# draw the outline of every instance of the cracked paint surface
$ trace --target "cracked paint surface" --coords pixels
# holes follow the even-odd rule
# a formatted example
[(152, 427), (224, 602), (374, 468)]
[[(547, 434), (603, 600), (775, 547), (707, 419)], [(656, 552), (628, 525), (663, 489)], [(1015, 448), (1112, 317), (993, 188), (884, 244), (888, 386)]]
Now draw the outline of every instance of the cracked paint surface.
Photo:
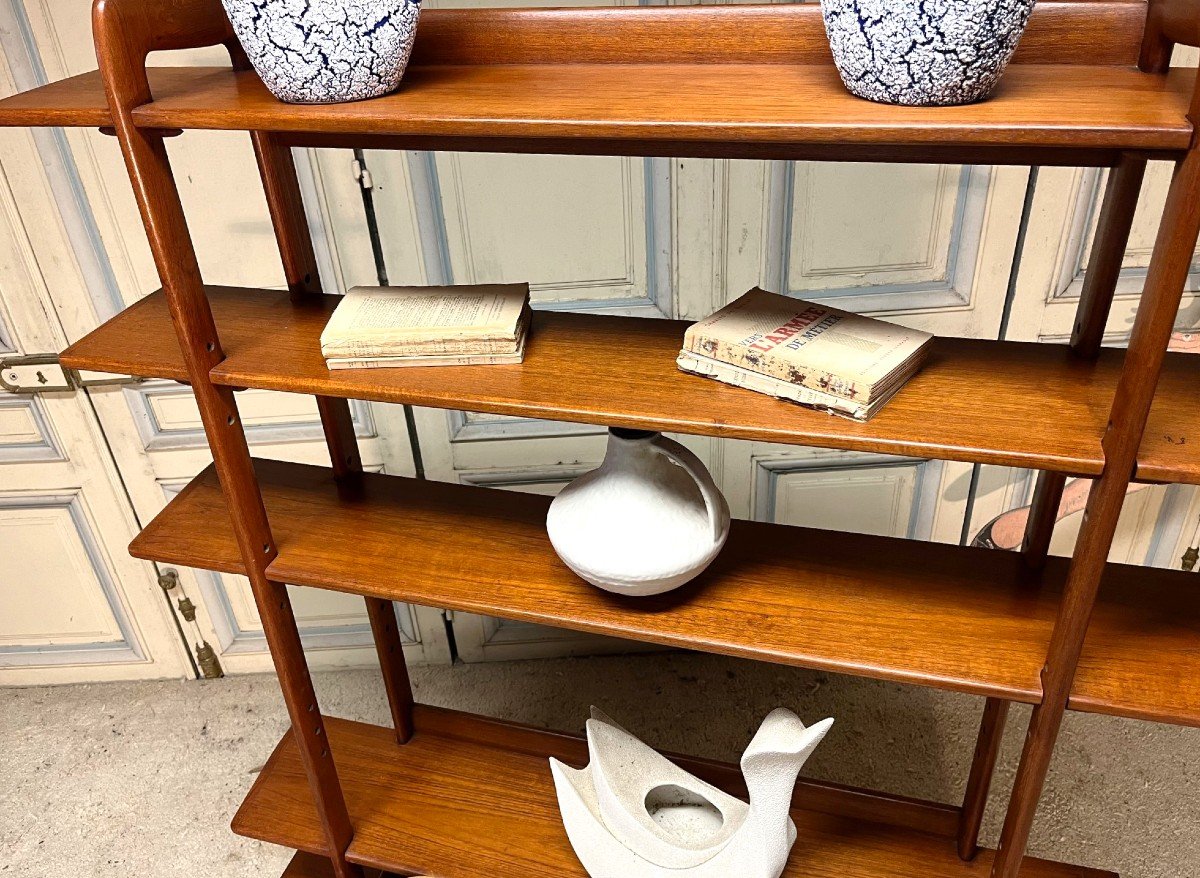
[(873, 101), (910, 105), (946, 105), (970, 103), (985, 98), (995, 88), (1024, 31), (1035, 0), (822, 0), (822, 9), (831, 48), (843, 82), (853, 94)]
[(270, 91), (281, 100), (294, 103), (327, 103), (359, 100), (383, 95), (397, 88), (410, 57), (420, 10), (420, 0), (221, 0), (235, 32), (259, 76)]

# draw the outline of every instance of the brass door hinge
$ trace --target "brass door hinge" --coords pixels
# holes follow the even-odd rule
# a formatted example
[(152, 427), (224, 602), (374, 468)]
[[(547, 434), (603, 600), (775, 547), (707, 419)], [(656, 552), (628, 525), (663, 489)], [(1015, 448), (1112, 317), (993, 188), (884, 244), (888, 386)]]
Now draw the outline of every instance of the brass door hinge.
[(224, 673), (218, 657), (211, 645), (200, 635), (200, 629), (196, 622), (196, 606), (187, 594), (182, 594), (178, 572), (172, 568), (163, 568), (158, 577), (158, 584), (168, 596), (168, 601), (173, 593), (178, 587), (180, 593), (176, 600), (179, 613), (186, 622), (191, 623), (197, 637), (194, 649), (197, 666), (204, 679), (215, 679), (224, 677)]
[(72, 391), (85, 387), (139, 383), (142, 379), (132, 376), (84, 370), (73, 370), (62, 366), (56, 354), (37, 354), (26, 356), (9, 357), (0, 361), (0, 388), (10, 393), (23, 394)]
[(207, 642), (203, 641), (195, 646), (196, 660), (204, 679), (215, 679), (224, 677), (223, 669), (213, 648)]

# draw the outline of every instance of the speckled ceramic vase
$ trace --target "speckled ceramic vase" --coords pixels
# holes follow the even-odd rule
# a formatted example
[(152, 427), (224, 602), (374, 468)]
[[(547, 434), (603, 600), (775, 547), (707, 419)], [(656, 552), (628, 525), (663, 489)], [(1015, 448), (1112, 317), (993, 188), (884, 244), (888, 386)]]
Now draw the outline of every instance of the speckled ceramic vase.
[(610, 428), (608, 446), (603, 465), (573, 481), (556, 496), (547, 515), (547, 532), (557, 554), (576, 574), (597, 587), (623, 595), (642, 596), (657, 594), (679, 587), (700, 574), (717, 556), (729, 533), (730, 515), (727, 503), (703, 463), (686, 447), (658, 433)]
[(985, 99), (996, 86), (1023, 35), (1035, 0), (821, 0), (826, 29), (834, 58), (845, 87), (855, 95), (877, 102), (917, 106), (957, 105)]
[(412, 51), (420, 9), (420, 0), (222, 0), (223, 6), (250, 61), (268, 89), (280, 100), (292, 103), (331, 103), (361, 100), (387, 94), (399, 85)]

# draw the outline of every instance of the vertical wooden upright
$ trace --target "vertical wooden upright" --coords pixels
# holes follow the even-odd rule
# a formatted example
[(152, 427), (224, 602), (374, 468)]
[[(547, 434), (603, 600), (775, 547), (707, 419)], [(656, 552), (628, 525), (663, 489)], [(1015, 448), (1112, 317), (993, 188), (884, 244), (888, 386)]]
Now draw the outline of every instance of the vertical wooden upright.
[[(242, 555), (291, 720), (292, 729), (313, 793), (336, 878), (362, 878), (362, 869), (344, 859), (353, 832), (285, 584), (269, 580), (265, 569), (277, 554), (232, 389), (212, 385), (208, 374), (224, 357), (168, 158), (162, 132), (140, 129), (132, 123), (132, 109), (152, 99), (144, 67), (148, 52), (220, 44), (237, 46), (221, 8), (205, 0), (182, 0), (158, 6), (124, 0), (98, 0), (92, 11), (97, 52), (115, 128), (175, 328)], [(235, 60), (241, 50), (230, 48)]]
[[(1134, 475), (1137, 455), (1200, 231), (1200, 199), (1194, 198), (1200, 184), (1200, 150), (1194, 145), (1175, 169), (1132, 334), (1103, 441), (1106, 467), (1091, 489), (1042, 675), (1043, 699), (1033, 710), (993, 871), (994, 878), (1017, 878), (1034, 818), (1070, 694), (1091, 612), (1094, 606), (1128, 486)], [(1109, 188), (1109, 197), (1125, 200), (1127, 212), (1136, 202), (1123, 187)], [(1096, 337), (1104, 330), (1095, 318), (1087, 322), (1085, 336)], [(1083, 301), (1080, 308), (1108, 313), (1094, 302)], [(1121, 225), (1125, 218), (1115, 211), (1109, 221)], [(1106, 262), (1111, 264), (1116, 257), (1107, 253)]]
[[(293, 158), (288, 147), (280, 143), (277, 136), (266, 132), (251, 132), (251, 137), (289, 288), (294, 296), (321, 295), (321, 284)], [(413, 734), (413, 698), (393, 603), (368, 596), (365, 602), (380, 663), (397, 740), (406, 743)], [(346, 399), (316, 396), (318, 408), (334, 474), (340, 479), (354, 479), (363, 470), (349, 404)]]

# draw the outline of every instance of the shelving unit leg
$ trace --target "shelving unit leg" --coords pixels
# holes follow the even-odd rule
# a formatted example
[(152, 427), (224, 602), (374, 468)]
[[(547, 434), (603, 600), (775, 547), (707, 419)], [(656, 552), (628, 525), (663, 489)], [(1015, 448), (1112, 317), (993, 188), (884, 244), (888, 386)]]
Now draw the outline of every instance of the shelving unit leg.
[(1040, 570), (1045, 564), (1067, 477), (1061, 473), (1050, 471), (1041, 471), (1038, 475), (1021, 549), (1026, 566), (1031, 570)]
[(152, 98), (143, 63), (149, 52), (229, 42), (228, 24), (216, 5), (186, 1), (158, 8), (101, 3), (94, 6), (93, 27), (115, 129), (169, 307), (236, 535), (291, 720), (292, 730), (312, 791), (336, 878), (362, 878), (362, 870), (344, 858), (353, 833), (285, 584), (268, 579), (265, 571), (276, 551), (233, 392), (210, 382), (209, 372), (224, 357), (161, 132), (139, 129), (132, 123), (132, 109)]
[[(291, 149), (269, 132), (251, 132), (252, 142), (289, 288), (294, 296), (321, 295), (320, 279)], [(381, 668), (397, 741), (404, 744), (412, 738), (414, 701), (393, 604), (385, 599), (366, 597), (365, 603)], [(356, 477), (363, 470), (348, 400), (317, 395), (316, 399), (333, 470), (339, 479)]]
[(1070, 344), (1072, 350), (1080, 356), (1094, 359), (1099, 352), (1134, 218), (1147, 164), (1144, 158), (1125, 155), (1117, 166), (1111, 170), (1101, 208)]
[(1176, 166), (1104, 439), (1105, 470), (1092, 487), (1042, 674), (1043, 700), (1033, 711), (993, 871), (993, 878), (1017, 878), (1080, 656), (1089, 618), (1096, 598), (1128, 486), (1134, 474), (1136, 458), (1200, 231), (1200, 200), (1193, 196), (1200, 186), (1200, 149), (1194, 148)]
[(996, 764), (1010, 707), (1010, 702), (997, 698), (987, 698), (985, 704), (967, 786), (961, 811), (958, 834), (958, 852), (961, 859), (968, 861), (974, 858), (978, 851), (978, 840)]

